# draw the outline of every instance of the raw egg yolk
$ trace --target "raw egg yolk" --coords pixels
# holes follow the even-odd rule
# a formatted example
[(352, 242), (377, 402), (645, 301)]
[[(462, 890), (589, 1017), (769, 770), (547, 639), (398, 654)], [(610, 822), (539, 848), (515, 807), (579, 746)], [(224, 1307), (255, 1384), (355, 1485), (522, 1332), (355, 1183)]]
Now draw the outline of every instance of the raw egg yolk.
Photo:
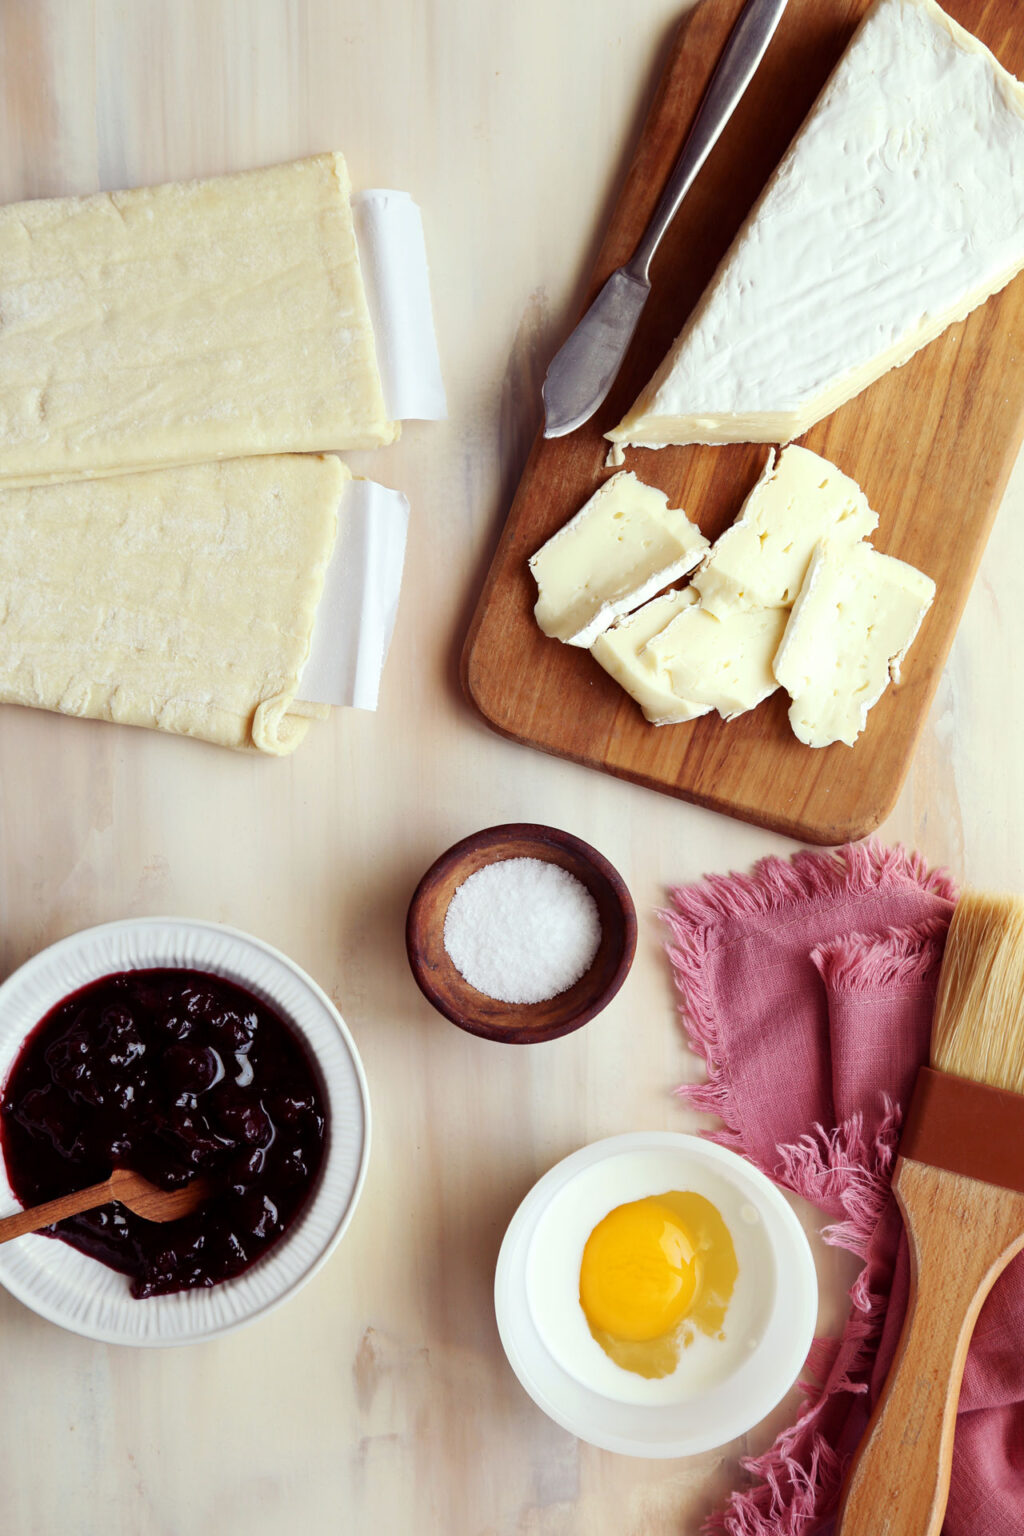
[(580, 1303), (591, 1327), (620, 1341), (636, 1342), (654, 1340), (672, 1332), (689, 1310), (698, 1284), (696, 1243), (674, 1212), (657, 1197), (649, 1197), (614, 1208), (593, 1230), (585, 1245), (580, 1272)]
[(580, 1302), (593, 1339), (618, 1367), (652, 1380), (671, 1374), (698, 1333), (722, 1340), (726, 1315), (739, 1273), (731, 1232), (714, 1204), (695, 1191), (668, 1190), (614, 1208), (592, 1231), (584, 1247), (580, 1272)]

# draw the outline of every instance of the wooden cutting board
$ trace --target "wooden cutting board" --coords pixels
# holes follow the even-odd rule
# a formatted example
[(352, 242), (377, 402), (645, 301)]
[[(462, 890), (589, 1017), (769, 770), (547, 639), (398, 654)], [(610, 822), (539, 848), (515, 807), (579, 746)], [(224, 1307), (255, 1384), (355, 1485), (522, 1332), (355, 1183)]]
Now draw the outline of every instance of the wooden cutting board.
[[(606, 479), (604, 431), (616, 424), (662, 359), (867, 8), (866, 0), (792, 0), (760, 68), (664, 241), (652, 270), (653, 290), (617, 384), (595, 418), (567, 438), (535, 442), (476, 610), (463, 652), (463, 689), (493, 727), (513, 739), (803, 840), (828, 845), (865, 836), (887, 815), (897, 798), (1024, 432), (1024, 274), (962, 322), (799, 439), (859, 481), (880, 518), (875, 545), (925, 570), (937, 583), (937, 598), (907, 659), (902, 686), (886, 690), (856, 745), (813, 750), (796, 741), (787, 722), (788, 698), (782, 691), (729, 725), (713, 715), (688, 724), (655, 728), (588, 654), (542, 636), (531, 615), (536, 593), (526, 560)], [(742, 1), (707, 0), (681, 24), (594, 273), (587, 305), (610, 273), (630, 257), (676, 157)], [(764, 444), (628, 450), (627, 467), (663, 490), (713, 538), (732, 521), (768, 455)], [(1024, 28), (1017, 0), (950, 0), (947, 9), (1017, 75), (1024, 73)], [(1009, 657), (993, 656), (991, 665), (1009, 668)]]

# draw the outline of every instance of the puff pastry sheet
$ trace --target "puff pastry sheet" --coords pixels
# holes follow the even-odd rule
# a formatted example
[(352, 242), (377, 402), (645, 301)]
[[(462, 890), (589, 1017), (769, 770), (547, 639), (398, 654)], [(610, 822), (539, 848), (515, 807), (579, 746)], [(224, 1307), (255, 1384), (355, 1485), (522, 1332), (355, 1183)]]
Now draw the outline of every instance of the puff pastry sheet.
[(348, 469), (335, 457), (284, 455), (189, 466), (97, 480), (0, 490), (0, 701), (190, 735), (221, 745), (284, 756), (301, 742), (312, 716), (326, 716), (328, 708), (295, 699), (337, 527), (337, 508)]
[(31, 201), (0, 208), (0, 481), (8, 484), (91, 476), (255, 454), (374, 447), (395, 440), (399, 428), (387, 418), (353, 226), (347, 170), (341, 154), (330, 153), (278, 166), (211, 179), (81, 197)]

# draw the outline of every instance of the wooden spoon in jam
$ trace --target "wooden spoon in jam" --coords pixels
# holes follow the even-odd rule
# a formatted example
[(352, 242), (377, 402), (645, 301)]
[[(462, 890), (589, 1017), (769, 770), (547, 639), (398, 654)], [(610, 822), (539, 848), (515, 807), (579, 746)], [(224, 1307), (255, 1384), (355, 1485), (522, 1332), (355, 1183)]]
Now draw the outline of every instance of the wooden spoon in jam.
[(115, 1199), (139, 1217), (154, 1222), (172, 1221), (191, 1214), (211, 1192), (210, 1181), (198, 1177), (184, 1187), (172, 1190), (160, 1189), (138, 1173), (125, 1168), (116, 1168), (106, 1181), (32, 1207), (0, 1220), (0, 1244), (40, 1229), (66, 1218), (105, 1205)]

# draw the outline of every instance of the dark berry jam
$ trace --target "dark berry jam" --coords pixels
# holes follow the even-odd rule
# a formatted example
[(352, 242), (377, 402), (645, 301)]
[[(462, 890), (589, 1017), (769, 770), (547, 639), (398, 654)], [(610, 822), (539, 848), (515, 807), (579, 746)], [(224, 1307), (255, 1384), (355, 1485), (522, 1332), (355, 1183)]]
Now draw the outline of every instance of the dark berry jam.
[(49, 1227), (48, 1233), (130, 1277), (133, 1296), (146, 1297), (216, 1284), (247, 1269), (280, 1239), (307, 1200), (322, 1162), (326, 1119), (325, 1102), (306, 1049), (280, 1015), (241, 987), (211, 974), (183, 969), (133, 971), (107, 976), (64, 999), (32, 1030), (15, 1061), (0, 1099), (0, 1142), (11, 1188), (26, 1207), (101, 1181), (117, 1166), (130, 1167), (165, 1189), (177, 1188), (202, 1173), (215, 1190), (191, 1216), (159, 1225), (137, 1217), (116, 1202)]

